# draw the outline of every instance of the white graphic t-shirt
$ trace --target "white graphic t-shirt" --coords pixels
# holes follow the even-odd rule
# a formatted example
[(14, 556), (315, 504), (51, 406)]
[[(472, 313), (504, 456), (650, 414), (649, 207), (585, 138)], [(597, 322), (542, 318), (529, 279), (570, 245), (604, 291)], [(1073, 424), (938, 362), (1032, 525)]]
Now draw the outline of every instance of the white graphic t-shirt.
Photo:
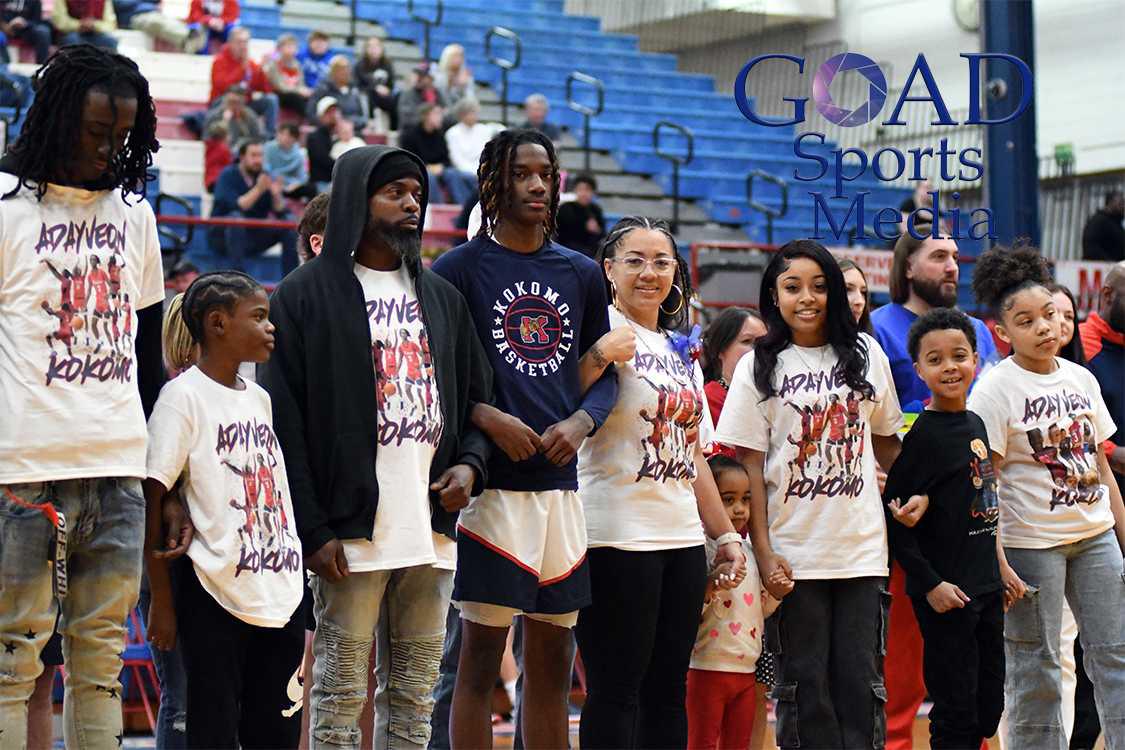
[(893, 436), (903, 423), (887, 357), (871, 336), (859, 334), (868, 351), (867, 381), (874, 387), (875, 401), (868, 400), (845, 384), (839, 362), (831, 346), (808, 348), (790, 345), (779, 354), (773, 377), (775, 395), (764, 401), (753, 379), (754, 352), (744, 356), (737, 366), (717, 430), (717, 442), (766, 452), (767, 515), (772, 549), (790, 562), (796, 579), (833, 579), (888, 575), (884, 512), (876, 479), (871, 435)]
[(376, 476), (380, 492), (372, 539), (344, 540), (344, 547), (349, 569), (358, 572), (393, 569), (429, 564), (449, 570), (455, 569), (456, 549), (453, 540), (432, 531), (428, 472), (442, 434), (443, 424), (428, 336), (414, 286), (404, 265), (394, 271), (377, 271), (356, 263), (353, 269), (361, 284), (368, 310), (376, 384), (378, 447), (376, 457)]
[[(589, 547), (608, 546), (631, 551), (644, 551), (682, 548), (703, 544), (704, 536), (692, 484), (696, 476), (694, 457), (698, 446), (711, 443), (713, 430), (703, 390), (703, 377), (698, 364), (686, 365), (665, 335), (634, 324), (637, 340), (635, 356), (627, 363), (616, 365), (619, 389), (616, 405), (600, 429), (584, 441), (579, 451), (578, 474), (579, 496), (584, 506)], [(611, 328), (630, 326), (630, 322), (616, 309), (609, 308)]]
[(1021, 367), (1010, 357), (998, 364), (977, 382), (967, 406), (981, 417), (987, 429), (991, 450), (1005, 458), (999, 472), (1000, 535), (1003, 546), (1019, 548), (1047, 548), (1076, 542), (1104, 532), (1114, 526), (1106, 485), (1101, 484), (1097, 461), (1099, 445), (1117, 430), (1093, 374), (1081, 366), (1056, 357), (1058, 369), (1048, 375), (1036, 374)]
[[(146, 425), (138, 392), (134, 340), (137, 330), (137, 311), (164, 300), (163, 273), (155, 220), (150, 204), (133, 195), (127, 205), (118, 190), (94, 191), (50, 185), (41, 202), (27, 188), (0, 203), (0, 415), (0, 484), (115, 476), (144, 477), (145, 469)], [(0, 195), (15, 187), (16, 177), (0, 173)]]
[(243, 380), (244, 390), (228, 389), (193, 366), (163, 387), (149, 422), (148, 475), (170, 489), (182, 478), (180, 490), (197, 531), (188, 552), (202, 587), (226, 610), (242, 621), (262, 627), (284, 627), (301, 602), (303, 594), (303, 553), (297, 533), (282, 452), (273, 429), (270, 397), (260, 386)]

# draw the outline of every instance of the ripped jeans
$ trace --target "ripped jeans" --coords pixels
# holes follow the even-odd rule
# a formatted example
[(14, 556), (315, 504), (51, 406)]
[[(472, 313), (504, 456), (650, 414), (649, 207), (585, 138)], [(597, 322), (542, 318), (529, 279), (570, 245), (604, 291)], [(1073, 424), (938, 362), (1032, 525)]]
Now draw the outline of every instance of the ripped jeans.
[[(122, 731), (120, 675), (128, 614), (137, 602), (141, 572), (145, 506), (138, 479), (101, 478), (15, 485), (0, 489), (0, 646), (0, 747), (21, 748), (26, 744), (27, 704), (42, 668), (38, 655), (51, 636), (59, 608), (66, 671), (64, 710), (66, 747), (80, 750), (118, 748)], [(44, 513), (27, 505), (49, 503), (64, 516), (67, 530), (66, 559), (67, 596), (57, 599), (53, 571), (47, 561), (55, 552), (55, 529)], [(19, 499), (14, 502), (4, 489)]]
[(886, 592), (887, 579), (879, 577), (819, 580), (800, 579), (766, 624), (766, 648), (776, 655), (776, 684), (772, 696), (776, 699), (777, 745), (781, 749), (830, 750), (885, 747), (885, 712), (886, 694), (883, 672), (890, 593)]
[(1014, 603), (1004, 617), (1004, 640), (1006, 656), (1005, 707), (1007, 714), (1007, 747), (1023, 750), (1065, 750), (1067, 742), (1062, 722), (1060, 680), (1060, 638), (1063, 597), (1069, 602), (1081, 633), (1083, 663), (1091, 681), (1107, 750), (1125, 749), (1125, 577), (1122, 554), (1113, 530), (1076, 542), (1049, 548), (1023, 549), (1004, 547), (1008, 562), (1028, 587), (1028, 593)]
[(315, 659), (310, 705), (310, 748), (359, 748), (360, 740), (359, 719), (366, 697), (369, 674), (368, 665), (381, 610), (386, 607), (390, 646), (390, 661), (387, 694), (389, 714), (380, 727), (386, 726), (385, 746), (391, 750), (414, 750), (427, 747), (431, 734), (430, 719), (434, 704), (432, 696), (444, 644), (445, 620), (453, 585), (453, 572), (426, 565), (394, 570), (353, 573), (335, 584), (313, 575), (309, 583), (314, 597), (317, 628), (312, 645)]

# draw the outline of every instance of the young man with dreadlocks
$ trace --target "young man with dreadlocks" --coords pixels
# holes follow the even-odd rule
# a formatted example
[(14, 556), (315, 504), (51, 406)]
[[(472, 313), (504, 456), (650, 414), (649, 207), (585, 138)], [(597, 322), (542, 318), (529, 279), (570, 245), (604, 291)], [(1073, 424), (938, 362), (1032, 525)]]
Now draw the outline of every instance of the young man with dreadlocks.
[(476, 404), (473, 420), (501, 449), (493, 453), (486, 490), (462, 512), (458, 532), (458, 567), (453, 596), (461, 611), (462, 645), (450, 723), (452, 748), (491, 748), (489, 701), (513, 616), (524, 615), (524, 659), (523, 736), (526, 748), (566, 747), (568, 731), (567, 701), (572, 633), (579, 609), (590, 603), (590, 582), (585, 557), (587, 543), (583, 508), (577, 497), (576, 456), (580, 444), (601, 425), (617, 400), (616, 376), (611, 366), (583, 395), (579, 377), (579, 358), (610, 328), (600, 268), (588, 258), (552, 242), (558, 205), (558, 163), (551, 139), (533, 130), (506, 130), (485, 146), (478, 171), (483, 222), (476, 238), (440, 257), (433, 267), (464, 293), (495, 373), (496, 405)]
[(277, 328), (275, 353), (259, 370), (259, 381), (272, 396), (275, 428), (288, 466), (298, 533), (304, 546), (317, 625), (314, 637), (309, 746), (360, 747), (359, 721), (371, 672), (368, 661), (381, 613), (387, 618), (386, 739), (393, 748), (423, 750), (430, 739), (430, 720), (455, 567), (456, 514), (483, 485), (490, 444), (470, 420), (471, 404), (491, 401), (491, 371), (479, 341), (464, 333), (472, 324), (466, 302), (448, 282), (421, 266), (420, 251), (427, 196), (426, 167), (415, 155), (397, 148), (370, 145), (347, 152), (336, 162), (322, 251), (283, 279), (273, 296), (269, 313)]
[[(163, 277), (154, 211), (143, 197), (156, 142), (156, 113), (147, 82), (129, 58), (87, 45), (59, 49), (35, 75), (36, 96), (20, 136), (0, 165), (0, 412), (0, 657), (0, 746), (23, 747), (26, 728), (26, 704), (41, 668), (37, 655), (49, 638), (59, 609), (67, 676), (64, 712), (67, 747), (116, 748), (122, 732), (119, 677), (127, 614), (138, 599), (145, 517), (140, 482), (146, 471), (146, 413), (163, 383), (160, 340)], [(63, 323), (45, 309), (65, 310), (74, 334), (67, 349), (47, 343)], [(111, 266), (121, 269), (117, 282), (95, 290), (84, 269)], [(117, 315), (118, 325), (89, 326), (97, 315), (104, 323)], [(72, 272), (61, 282), (51, 269)], [(137, 331), (136, 341), (128, 340), (125, 331)]]

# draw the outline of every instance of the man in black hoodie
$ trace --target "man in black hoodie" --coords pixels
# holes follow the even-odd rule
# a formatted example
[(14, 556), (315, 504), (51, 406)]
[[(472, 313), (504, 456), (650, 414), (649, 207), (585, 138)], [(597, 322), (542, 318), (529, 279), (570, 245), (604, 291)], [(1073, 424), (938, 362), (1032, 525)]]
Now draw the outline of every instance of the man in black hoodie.
[(425, 167), (417, 157), (399, 149), (375, 146), (350, 150), (336, 162), (327, 230), (321, 254), (290, 274), (273, 294), (270, 316), (277, 329), (275, 354), (259, 370), (259, 380), (272, 396), (275, 425), (289, 471), (298, 531), (308, 556), (317, 623), (310, 721), (312, 743), (359, 744), (358, 720), (365, 698), (369, 656), (381, 608), (387, 606), (390, 633), (389, 730), (402, 743), (425, 746), (455, 567), (454, 529), (458, 511), (485, 485), (489, 441), (470, 424), (471, 406), (491, 402), (492, 374), (463, 298), (450, 283), (420, 267), (421, 224), (427, 200)]

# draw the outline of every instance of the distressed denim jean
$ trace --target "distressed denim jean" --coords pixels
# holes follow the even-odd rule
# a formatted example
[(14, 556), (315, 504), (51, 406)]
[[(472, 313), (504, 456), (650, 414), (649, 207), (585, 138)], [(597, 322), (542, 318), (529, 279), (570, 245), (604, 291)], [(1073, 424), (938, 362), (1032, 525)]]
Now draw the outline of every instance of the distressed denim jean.
[(382, 612), (386, 612), (387, 655), (385, 700), (377, 709), (376, 746), (390, 750), (415, 750), (426, 747), (431, 735), (430, 720), (434, 704), (432, 693), (437, 678), (445, 634), (445, 620), (453, 585), (453, 572), (428, 566), (417, 566), (404, 569), (354, 573), (334, 584), (312, 575), (310, 585), (314, 597), (317, 628), (312, 645), (315, 659), (310, 700), (310, 748), (343, 748), (354, 750), (360, 746), (359, 718), (366, 698), (369, 659)]
[(1006, 660), (1005, 703), (1008, 747), (1023, 750), (1065, 750), (1068, 746), (1062, 721), (1060, 679), (1060, 637), (1063, 597), (1068, 601), (1078, 624), (1083, 650), (1083, 664), (1092, 683), (1107, 750), (1125, 750), (1125, 577), (1122, 554), (1113, 530), (1078, 542), (1044, 549), (1004, 548), (1009, 563), (1030, 590), (1006, 612), (1004, 630)]
[[(102, 478), (16, 485), (0, 488), (0, 646), (0, 747), (22, 749), (26, 743), (27, 703), (42, 668), (38, 655), (50, 637), (58, 611), (66, 673), (64, 707), (65, 745), (73, 750), (112, 750), (120, 746), (122, 723), (120, 676), (128, 615), (137, 602), (141, 573), (145, 507), (139, 479)], [(67, 530), (65, 555), (67, 588), (65, 597), (56, 597), (54, 572), (49, 562), (56, 555), (56, 531), (44, 511), (30, 505), (51, 506), (64, 517)]]

